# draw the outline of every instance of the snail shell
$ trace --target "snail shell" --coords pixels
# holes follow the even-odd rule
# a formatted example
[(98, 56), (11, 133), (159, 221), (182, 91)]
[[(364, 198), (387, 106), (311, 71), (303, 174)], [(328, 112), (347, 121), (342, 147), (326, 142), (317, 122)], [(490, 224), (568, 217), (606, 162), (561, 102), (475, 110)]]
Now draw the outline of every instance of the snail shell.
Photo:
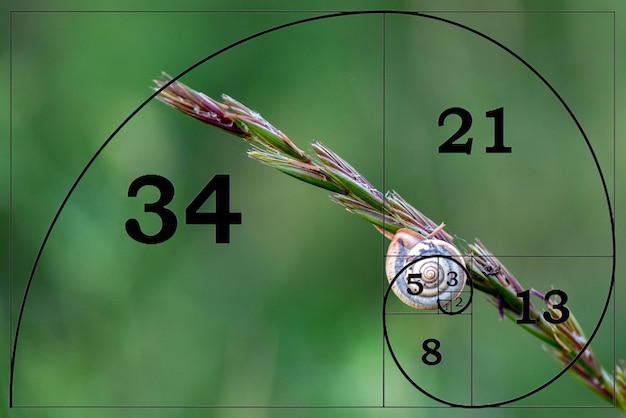
[[(392, 290), (403, 303), (418, 309), (434, 309), (443, 308), (455, 299), (461, 292), (466, 282), (465, 263), (461, 254), (454, 246), (447, 242), (436, 239), (428, 239), (408, 229), (401, 229), (396, 232), (388, 249), (386, 263), (386, 273), (389, 283), (393, 282)], [(409, 264), (411, 265), (403, 270)]]

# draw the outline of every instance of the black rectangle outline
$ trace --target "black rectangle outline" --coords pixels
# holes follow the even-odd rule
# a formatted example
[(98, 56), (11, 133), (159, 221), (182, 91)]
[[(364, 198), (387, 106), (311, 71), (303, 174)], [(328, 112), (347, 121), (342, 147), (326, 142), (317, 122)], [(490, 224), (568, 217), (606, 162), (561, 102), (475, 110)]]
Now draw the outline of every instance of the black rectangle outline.
[[(13, 13), (19, 13), (251, 13), (260, 14), (285, 13), (302, 14), (321, 13), (335, 13), (343, 11), (359, 11), (363, 9), (317, 10), (200, 10), (9, 10), (9, 29), (9, 217), (9, 358), (7, 362), (11, 363), (12, 356), (13, 338), (13, 220), (13, 108)], [(446, 406), (390, 406), (384, 404), (384, 375), (383, 378), (383, 405), (359, 406), (315, 406), (311, 405), (305, 406), (274, 405), (260, 406), (233, 405), (213, 406), (167, 405), (152, 406), (148, 405), (90, 406), (58, 405), (12, 405), (11, 408), (22, 409), (53, 408), (70, 409), (190, 409), (205, 408), (250, 409), (298, 409), (302, 408), (319, 409), (365, 409), (392, 408), (396, 409), (435, 408), (450, 408)], [(613, 176), (613, 190), (612, 203), (614, 210), (614, 222), (617, 218), (615, 208), (616, 186), (616, 27), (616, 10), (533, 10), (521, 11), (499, 10), (434, 10), (424, 9), (418, 11), (424, 13), (459, 14), (611, 14), (613, 18)], [(602, 406), (571, 406), (567, 405), (527, 406), (503, 405), (498, 408), (561, 409), (612, 409), (616, 408), (615, 393), (616, 389), (614, 380), (614, 405)], [(617, 364), (616, 349), (616, 299), (613, 293), (613, 374)], [(383, 150), (385, 138), (384, 126), (385, 112), (385, 80), (383, 72)], [(383, 151), (383, 190), (385, 190), (385, 163)], [(387, 349), (381, 334), (383, 346), (383, 375), (384, 373), (384, 355)], [(609, 256), (592, 256), (593, 257), (613, 257)], [(581, 257), (575, 255), (563, 257)], [(383, 21), (387, 14), (383, 13)], [(405, 11), (416, 11), (418, 10), (401, 10)], [(614, 293), (617, 287), (615, 282)]]

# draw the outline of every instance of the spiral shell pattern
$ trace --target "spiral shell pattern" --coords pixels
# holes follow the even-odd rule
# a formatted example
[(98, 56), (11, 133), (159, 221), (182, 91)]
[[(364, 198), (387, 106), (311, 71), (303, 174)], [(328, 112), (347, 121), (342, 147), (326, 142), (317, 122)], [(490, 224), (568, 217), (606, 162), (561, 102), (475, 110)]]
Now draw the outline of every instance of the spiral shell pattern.
[(465, 263), (461, 254), (452, 244), (436, 239), (419, 239), (401, 230), (395, 236), (387, 252), (386, 273), (389, 283), (393, 282), (392, 289), (402, 302), (417, 309), (434, 309), (443, 308), (454, 300), (462, 291), (466, 281)]

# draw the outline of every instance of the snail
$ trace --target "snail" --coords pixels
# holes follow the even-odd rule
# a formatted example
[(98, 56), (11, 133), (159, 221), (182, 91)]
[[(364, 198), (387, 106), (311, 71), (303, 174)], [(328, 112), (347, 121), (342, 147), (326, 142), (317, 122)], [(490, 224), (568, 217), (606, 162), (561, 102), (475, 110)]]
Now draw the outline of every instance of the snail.
[(386, 274), (389, 281), (392, 285), (392, 290), (402, 302), (415, 308), (429, 310), (443, 308), (455, 299), (461, 293), (466, 281), (465, 262), (460, 252), (451, 243), (430, 237), (437, 233), (440, 227), (427, 237), (405, 228), (397, 230), (387, 251), (386, 268)]

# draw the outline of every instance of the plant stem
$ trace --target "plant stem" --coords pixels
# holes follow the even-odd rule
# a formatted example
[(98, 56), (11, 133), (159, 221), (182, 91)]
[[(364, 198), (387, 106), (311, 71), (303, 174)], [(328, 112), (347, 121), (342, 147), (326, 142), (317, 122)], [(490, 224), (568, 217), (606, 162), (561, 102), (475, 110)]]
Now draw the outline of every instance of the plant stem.
[[(163, 79), (154, 81), (156, 85), (153, 89), (159, 91), (158, 100), (194, 118), (242, 138), (253, 146), (248, 155), (253, 159), (298, 179), (329, 191), (331, 200), (367, 221), (389, 239), (399, 228), (408, 228), (425, 237), (431, 235), (452, 244), (453, 237), (411, 205), (393, 190), (383, 195), (348, 163), (319, 141), (311, 144), (314, 155), (310, 156), (300, 149), (284, 134), (264, 119), (256, 112), (226, 95), (222, 95), (223, 102), (219, 102), (178, 82), (163, 73)], [(557, 322), (564, 313), (560, 307), (536, 290), (530, 288), (530, 294), (540, 298), (542, 304), (547, 304), (547, 314), (553, 321), (547, 321), (542, 312), (533, 303), (529, 303), (530, 312), (524, 312), (524, 306), (518, 294), (525, 291), (523, 287), (507, 269), (478, 239), (466, 246), (472, 261), (468, 267), (474, 288), (484, 293), (488, 301), (498, 309), (500, 318), (508, 317), (543, 342), (544, 349), (555, 359), (565, 367), (587, 346), (587, 338), (570, 310), (568, 320)], [(606, 372), (597, 361), (589, 346), (569, 370), (588, 387), (620, 409), (626, 411), (626, 365), (622, 359), (619, 365), (615, 365), (615, 378)], [(516, 322), (521, 317), (537, 318), (536, 322), (521, 324)]]

